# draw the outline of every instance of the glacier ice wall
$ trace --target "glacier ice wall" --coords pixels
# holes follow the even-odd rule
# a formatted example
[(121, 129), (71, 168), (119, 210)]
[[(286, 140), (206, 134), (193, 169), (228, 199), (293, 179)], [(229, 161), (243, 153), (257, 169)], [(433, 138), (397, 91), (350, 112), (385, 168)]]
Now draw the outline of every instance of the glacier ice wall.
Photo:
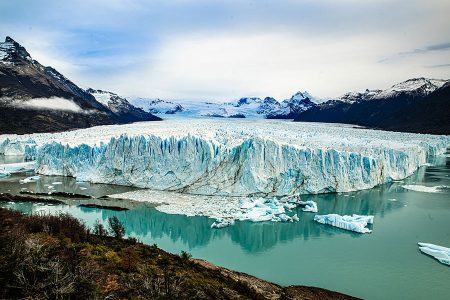
[(317, 149), (301, 148), (258, 138), (251, 138), (236, 146), (231, 148), (194, 136), (179, 138), (162, 138), (154, 136), (140, 136), (130, 137), (124, 135), (97, 146), (81, 145), (73, 147), (65, 146), (59, 143), (45, 144), (38, 150), (36, 160), (38, 174), (72, 176), (83, 181), (124, 185), (197, 194), (218, 195), (251, 195), (277, 196), (329, 192), (342, 192), (370, 188), (390, 180), (405, 178), (426, 162), (427, 154), (438, 150), (431, 147), (408, 148), (404, 150), (386, 149), (375, 152), (369, 156), (358, 153), (337, 151), (333, 149)]
[(298, 123), (262, 120), (258, 121), (205, 120), (172, 120), (160, 122), (147, 122), (123, 125), (102, 126), (52, 134), (10, 135), (0, 136), (0, 154), (23, 154), (29, 159), (36, 159), (36, 170), (39, 174), (72, 176), (85, 181), (125, 185), (195, 194), (245, 196), (249, 195), (266, 196), (281, 196), (298, 194), (332, 192), (343, 192), (371, 188), (386, 181), (402, 179), (412, 174), (417, 168), (426, 163), (429, 157), (443, 152), (450, 143), (450, 137), (377, 131), (338, 125), (311, 123)]

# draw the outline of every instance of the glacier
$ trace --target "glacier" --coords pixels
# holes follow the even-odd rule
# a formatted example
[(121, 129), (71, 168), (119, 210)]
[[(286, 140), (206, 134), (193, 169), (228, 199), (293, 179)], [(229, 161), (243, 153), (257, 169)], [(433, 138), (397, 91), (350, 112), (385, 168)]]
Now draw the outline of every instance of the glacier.
[(420, 251), (428, 255), (432, 256), (436, 259), (443, 264), (450, 265), (450, 248), (448, 248), (432, 244), (418, 242), (419, 247)]
[(160, 122), (145, 122), (123, 125), (100, 126), (66, 132), (0, 136), (0, 155), (24, 155), (26, 159), (34, 159), (36, 174), (72, 176), (81, 181), (122, 185), (199, 195), (277, 197), (292, 195), (334, 192), (346, 192), (370, 188), (383, 183), (408, 177), (418, 168), (426, 163), (429, 157), (443, 153), (450, 144), (450, 137), (378, 131), (337, 124), (295, 123), (276, 120), (238, 120), (201, 119), (197, 120), (168, 120)]
[(319, 222), (317, 223), (325, 224), (340, 228), (347, 230), (356, 232), (361, 233), (370, 233), (373, 231), (365, 227), (369, 224), (373, 224), (374, 216), (365, 216), (353, 214), (352, 216), (345, 215), (343, 216), (336, 214), (329, 214), (327, 215), (318, 215), (314, 216), (314, 221)]

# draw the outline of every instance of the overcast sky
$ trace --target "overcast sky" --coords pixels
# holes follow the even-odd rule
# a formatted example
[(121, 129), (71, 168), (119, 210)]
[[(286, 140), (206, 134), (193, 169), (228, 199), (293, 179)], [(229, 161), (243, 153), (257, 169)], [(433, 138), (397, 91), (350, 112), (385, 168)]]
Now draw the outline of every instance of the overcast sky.
[(196, 0), (127, 1), (123, 0), (42, 0), (0, 0), (0, 35), (8, 35), (26, 47), (32, 56), (43, 64), (52, 66), (81, 86), (109, 90), (127, 96), (157, 97), (167, 99), (229, 100), (245, 96), (272, 96), (282, 101), (301, 89), (323, 98), (337, 96), (348, 91), (358, 91), (367, 88), (386, 88), (394, 83), (414, 77), (450, 78), (450, 0), (280, 0), (276, 1)]

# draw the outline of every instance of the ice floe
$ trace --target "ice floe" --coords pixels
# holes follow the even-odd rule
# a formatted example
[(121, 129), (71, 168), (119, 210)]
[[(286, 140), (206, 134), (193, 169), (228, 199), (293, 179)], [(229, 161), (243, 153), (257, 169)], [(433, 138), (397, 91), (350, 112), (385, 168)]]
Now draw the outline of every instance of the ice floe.
[(0, 177), (5, 177), (10, 176), (10, 174), (16, 173), (20, 173), (24, 172), (33, 171), (35, 167), (35, 163), (33, 162), (25, 162), (23, 163), (18, 163), (4, 164), (0, 164)]
[(419, 247), (420, 251), (428, 255), (432, 256), (436, 259), (443, 264), (450, 265), (450, 248), (448, 248), (432, 244), (418, 242)]
[(38, 175), (34, 176), (33, 176), (22, 179), (19, 182), (22, 184), (24, 184), (38, 181), (39, 179), (40, 181), (40, 176)]
[(306, 206), (301, 210), (305, 212), (310, 212), (317, 213), (318, 211), (317, 203), (314, 201), (308, 200), (310, 201), (300, 201), (299, 204)]
[(421, 185), (403, 185), (402, 187), (406, 189), (418, 192), (433, 193), (438, 193), (443, 192), (444, 189), (450, 189), (450, 187), (448, 186), (443, 185), (437, 186), (432, 186), (432, 187)]
[(244, 197), (235, 197), (215, 196), (193, 195), (161, 191), (147, 190), (139, 190), (119, 194), (109, 195), (110, 198), (124, 199), (136, 201), (144, 201), (154, 204), (156, 209), (162, 212), (173, 214), (183, 214), (189, 216), (205, 216), (217, 220), (213, 223), (212, 228), (222, 228), (234, 224), (234, 220), (245, 220), (253, 222), (271, 221), (274, 222), (292, 222), (300, 220), (297, 214), (293, 214), (292, 210), (298, 205), (295, 197), (288, 197), (280, 199), (274, 198)]
[(336, 214), (330, 214), (326, 215), (317, 215), (314, 217), (314, 221), (325, 224), (333, 226), (347, 230), (354, 231), (360, 233), (369, 233), (373, 231), (365, 227), (369, 224), (373, 224), (374, 216), (365, 216), (353, 214), (352, 216), (345, 215), (343, 216)]

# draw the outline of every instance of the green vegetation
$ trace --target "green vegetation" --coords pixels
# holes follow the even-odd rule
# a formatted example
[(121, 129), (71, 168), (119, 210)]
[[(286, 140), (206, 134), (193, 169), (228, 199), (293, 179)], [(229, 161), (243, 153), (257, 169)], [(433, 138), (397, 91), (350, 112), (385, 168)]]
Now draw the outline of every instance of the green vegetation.
[(193, 260), (188, 252), (183, 252), (179, 255), (170, 254), (156, 247), (138, 243), (135, 238), (124, 239), (125, 229), (117, 218), (109, 219), (107, 231), (102, 224), (97, 222), (92, 230), (75, 218), (67, 214), (53, 215), (25, 215), (19, 212), (0, 208), (0, 299), (193, 299), (261, 299), (270, 298), (275, 299), (317, 299), (314, 295), (316, 290), (327, 293), (335, 299), (345, 299), (346, 296), (319, 289), (302, 287), (309, 293), (306, 298), (296, 292), (295, 287), (283, 288), (248, 275), (217, 267), (206, 262)]

